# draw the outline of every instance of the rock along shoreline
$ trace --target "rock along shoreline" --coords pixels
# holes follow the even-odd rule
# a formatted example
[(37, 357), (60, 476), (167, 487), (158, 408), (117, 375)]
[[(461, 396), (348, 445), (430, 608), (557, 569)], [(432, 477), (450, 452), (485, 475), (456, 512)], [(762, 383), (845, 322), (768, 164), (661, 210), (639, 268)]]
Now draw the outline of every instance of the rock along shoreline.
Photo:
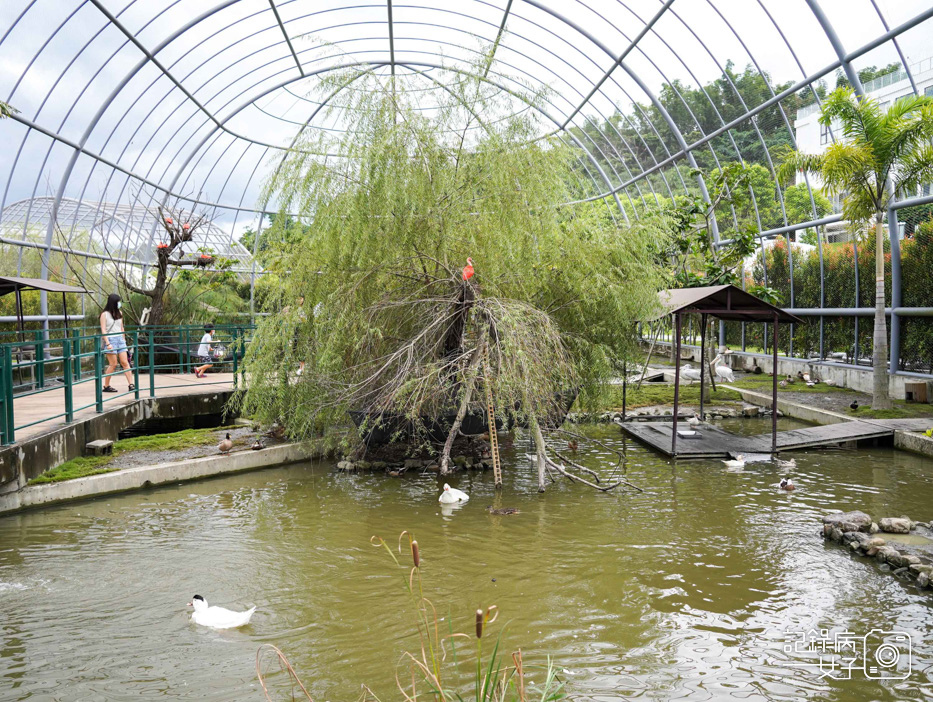
[[(866, 513), (860, 511), (827, 513), (822, 519), (823, 524), (822, 531), (824, 538), (845, 546), (853, 553), (875, 559), (897, 576), (914, 580), (920, 588), (933, 588), (933, 524), (916, 522), (905, 516), (881, 518), (877, 523)], [(898, 535), (922, 537), (919, 541), (927, 540), (927, 543), (897, 543)]]

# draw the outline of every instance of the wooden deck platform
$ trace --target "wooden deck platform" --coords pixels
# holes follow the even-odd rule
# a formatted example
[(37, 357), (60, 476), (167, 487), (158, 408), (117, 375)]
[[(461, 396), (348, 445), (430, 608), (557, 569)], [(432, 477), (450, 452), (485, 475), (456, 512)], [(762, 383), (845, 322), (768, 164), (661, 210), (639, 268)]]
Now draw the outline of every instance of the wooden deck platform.
[[(784, 451), (834, 445), (842, 443), (892, 437), (895, 430), (921, 430), (929, 427), (930, 419), (885, 420), (856, 421), (777, 432), (777, 451)], [(700, 436), (695, 438), (678, 437), (676, 458), (724, 458), (738, 454), (758, 454), (771, 452), (771, 433), (749, 436), (736, 435), (709, 424), (702, 424), (697, 427)], [(673, 426), (671, 422), (628, 422), (621, 425), (623, 431), (630, 436), (667, 456), (671, 456), (671, 438)], [(678, 423), (678, 430), (690, 429), (689, 425)]]

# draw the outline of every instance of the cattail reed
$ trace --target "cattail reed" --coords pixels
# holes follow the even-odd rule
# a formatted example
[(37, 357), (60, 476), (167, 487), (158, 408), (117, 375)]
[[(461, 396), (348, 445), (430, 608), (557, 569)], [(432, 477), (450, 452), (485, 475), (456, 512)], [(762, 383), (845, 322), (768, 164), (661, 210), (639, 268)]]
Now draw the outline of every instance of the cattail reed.
[(411, 549), (414, 565), (416, 568), (420, 567), (420, 552), (417, 540), (413, 540), (411, 543)]
[(476, 612), (476, 635), (479, 640), (482, 637), (484, 621), (484, 615), (483, 610), (479, 609)]

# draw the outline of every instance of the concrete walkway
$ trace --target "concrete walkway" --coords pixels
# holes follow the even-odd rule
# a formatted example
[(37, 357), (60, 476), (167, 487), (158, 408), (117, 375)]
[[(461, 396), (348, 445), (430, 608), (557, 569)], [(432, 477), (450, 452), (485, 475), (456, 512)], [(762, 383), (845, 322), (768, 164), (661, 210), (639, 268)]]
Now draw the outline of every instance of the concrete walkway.
[[(65, 392), (63, 384), (48, 385), (43, 392), (14, 398), (14, 421), (16, 426), (32, 425), (15, 431), (15, 441), (19, 442), (66, 425), (64, 414), (65, 408)], [(233, 390), (233, 373), (208, 373), (204, 379), (197, 379), (193, 373), (183, 374), (155, 374), (156, 397), (165, 397), (226, 391)], [(92, 378), (73, 386), (73, 402), (75, 422), (85, 420), (97, 415), (95, 403), (95, 384)], [(136, 402), (136, 393), (128, 392), (126, 379), (121, 375), (111, 377), (111, 384), (118, 389), (119, 393), (104, 393), (104, 411)], [(139, 398), (150, 397), (149, 376), (141, 372), (139, 378)]]

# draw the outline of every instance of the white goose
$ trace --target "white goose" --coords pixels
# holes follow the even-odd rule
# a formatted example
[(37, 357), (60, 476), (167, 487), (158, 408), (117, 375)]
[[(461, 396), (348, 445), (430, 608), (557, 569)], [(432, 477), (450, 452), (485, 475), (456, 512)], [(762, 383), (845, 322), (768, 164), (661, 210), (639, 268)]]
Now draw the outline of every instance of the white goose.
[(774, 460), (775, 466), (786, 469), (791, 469), (796, 467), (796, 460), (793, 458), (789, 460), (783, 460), (775, 457)]
[(702, 376), (702, 372), (698, 369), (693, 369), (690, 364), (685, 364), (681, 369), (681, 377), (686, 380), (695, 381), (700, 381)]
[(469, 500), (469, 496), (464, 492), (451, 487), (445, 483), (441, 494), (438, 500), (440, 503), (447, 504), (451, 504), (461, 502), (466, 502)]
[(745, 465), (745, 458), (744, 454), (737, 454), (735, 459), (725, 460), (721, 462), (729, 469), (739, 470), (744, 469)]
[(701, 422), (699, 417), (695, 412), (692, 416), (688, 417), (686, 421), (691, 428), (695, 429)]
[(720, 366), (719, 362), (723, 360), (722, 354), (718, 354), (712, 362), (716, 376), (720, 381), (735, 382), (735, 378), (732, 370), (729, 366), (722, 364)]
[(206, 600), (201, 595), (195, 595), (188, 605), (193, 607), (192, 621), (197, 624), (217, 629), (223, 629), (236, 628), (248, 624), (252, 615), (256, 610), (255, 606), (244, 612), (237, 612), (216, 606), (209, 606)]

